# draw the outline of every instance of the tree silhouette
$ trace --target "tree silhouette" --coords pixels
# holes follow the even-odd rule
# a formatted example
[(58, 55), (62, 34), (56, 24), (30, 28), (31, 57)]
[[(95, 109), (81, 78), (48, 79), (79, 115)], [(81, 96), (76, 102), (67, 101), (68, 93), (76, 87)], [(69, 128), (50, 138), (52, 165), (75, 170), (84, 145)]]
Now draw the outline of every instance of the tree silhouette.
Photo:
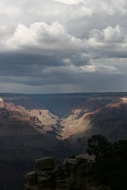
[(120, 140), (117, 142), (111, 143), (105, 136), (99, 135), (93, 135), (92, 137), (88, 139), (88, 148), (87, 150), (88, 154), (93, 155), (95, 155), (95, 162), (93, 165), (92, 170), (94, 178), (98, 183), (99, 184), (108, 185), (110, 186), (112, 190), (119, 190), (119, 189), (123, 190), (127, 189), (127, 140)]

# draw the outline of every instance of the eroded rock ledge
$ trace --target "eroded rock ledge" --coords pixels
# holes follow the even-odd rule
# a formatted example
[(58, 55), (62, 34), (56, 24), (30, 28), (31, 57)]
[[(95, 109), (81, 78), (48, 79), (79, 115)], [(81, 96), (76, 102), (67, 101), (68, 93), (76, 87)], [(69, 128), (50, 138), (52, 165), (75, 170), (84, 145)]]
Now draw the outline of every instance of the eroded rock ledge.
[(35, 162), (36, 164), (36, 170), (26, 174), (25, 178), (26, 178), (25, 190), (110, 190), (110, 188), (109, 187), (101, 186), (97, 187), (95, 183), (93, 183), (91, 172), (91, 168), (92, 164), (94, 161), (94, 157), (92, 157), (88, 155), (87, 155), (76, 156), (78, 157), (72, 156), (64, 160), (63, 164), (60, 164), (59, 161), (52, 157), (45, 157), (38, 159), (37, 158)]

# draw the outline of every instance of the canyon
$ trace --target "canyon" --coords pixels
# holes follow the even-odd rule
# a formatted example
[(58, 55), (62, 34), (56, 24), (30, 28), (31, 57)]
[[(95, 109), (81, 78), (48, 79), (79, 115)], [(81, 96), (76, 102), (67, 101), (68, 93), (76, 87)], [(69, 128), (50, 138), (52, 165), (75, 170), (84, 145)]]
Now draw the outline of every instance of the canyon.
[(111, 140), (127, 139), (127, 93), (88, 93), (66, 94), (61, 94), (41, 95), (33, 94), (35, 95), (27, 94), (4, 94), (6, 93), (0, 95), (0, 149), (1, 153), (0, 158), (0, 189), (12, 190), (22, 190), (25, 183), (25, 174), (34, 168), (34, 160), (41, 157), (52, 156), (61, 161), (61, 162), (70, 155), (84, 154), (86, 152), (87, 144), (87, 139), (94, 134), (103, 134)]

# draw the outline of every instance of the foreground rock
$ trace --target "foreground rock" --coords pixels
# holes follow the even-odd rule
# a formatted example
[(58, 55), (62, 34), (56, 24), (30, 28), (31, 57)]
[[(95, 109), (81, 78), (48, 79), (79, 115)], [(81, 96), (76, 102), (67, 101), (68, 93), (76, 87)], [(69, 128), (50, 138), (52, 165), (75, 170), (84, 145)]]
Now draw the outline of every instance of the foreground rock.
[(47, 157), (41, 158), (36, 160), (36, 171), (31, 172), (26, 174), (25, 178), (26, 178), (25, 190), (110, 190), (110, 188), (109, 187), (99, 186), (99, 187), (92, 181), (91, 172), (91, 168), (92, 164), (94, 161), (94, 157), (92, 157), (87, 155), (84, 155), (80, 156), (76, 156), (78, 157), (72, 156), (64, 160), (63, 164), (59, 164), (59, 162), (55, 159), (51, 157)]

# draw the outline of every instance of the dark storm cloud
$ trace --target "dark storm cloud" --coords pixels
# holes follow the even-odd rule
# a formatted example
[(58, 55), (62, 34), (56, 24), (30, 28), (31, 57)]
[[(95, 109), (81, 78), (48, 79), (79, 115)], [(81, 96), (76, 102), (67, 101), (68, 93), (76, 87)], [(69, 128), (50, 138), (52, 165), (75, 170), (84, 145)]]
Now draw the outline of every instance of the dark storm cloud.
[[(0, 74), (3, 75), (21, 76), (33, 76), (40, 72), (40, 69), (42, 69), (46, 66), (50, 66), (52, 65), (54, 66), (63, 65), (62, 61), (54, 55), (39, 55), (26, 53), (14, 52), (10, 52), (6, 53), (0, 54)], [(37, 68), (37, 72), (36, 70)]]
[(43, 70), (49, 67), (61, 67), (67, 65), (65, 66), (72, 64), (77, 65), (75, 64), (80, 65), (88, 64), (89, 62), (89, 57), (85, 56), (80, 56), (77, 52), (77, 56), (76, 54), (72, 54), (72, 51), (69, 55), (69, 52), (65, 53), (64, 51), (63, 56), (60, 52), (58, 55), (58, 52), (54, 53), (48, 53), (43, 55), (43, 51), (41, 56), (41, 54), (27, 53), (18, 51), (14, 51), (12, 52), (0, 53), (0, 75), (6, 76), (31, 76), (36, 77), (34, 76), (40, 77), (40, 75), (42, 75)]
[(5, 91), (30, 92), (42, 93), (61, 92), (94, 91), (125, 91), (127, 87), (127, 36), (127, 2), (124, 0), (117, 1), (109, 0), (91, 0), (87, 1), (81, 0), (31, 0), (31, 3), (25, 0), (19, 2), (14, 0), (1, 0), (0, 5), (0, 71), (0, 87), (1, 91)]

